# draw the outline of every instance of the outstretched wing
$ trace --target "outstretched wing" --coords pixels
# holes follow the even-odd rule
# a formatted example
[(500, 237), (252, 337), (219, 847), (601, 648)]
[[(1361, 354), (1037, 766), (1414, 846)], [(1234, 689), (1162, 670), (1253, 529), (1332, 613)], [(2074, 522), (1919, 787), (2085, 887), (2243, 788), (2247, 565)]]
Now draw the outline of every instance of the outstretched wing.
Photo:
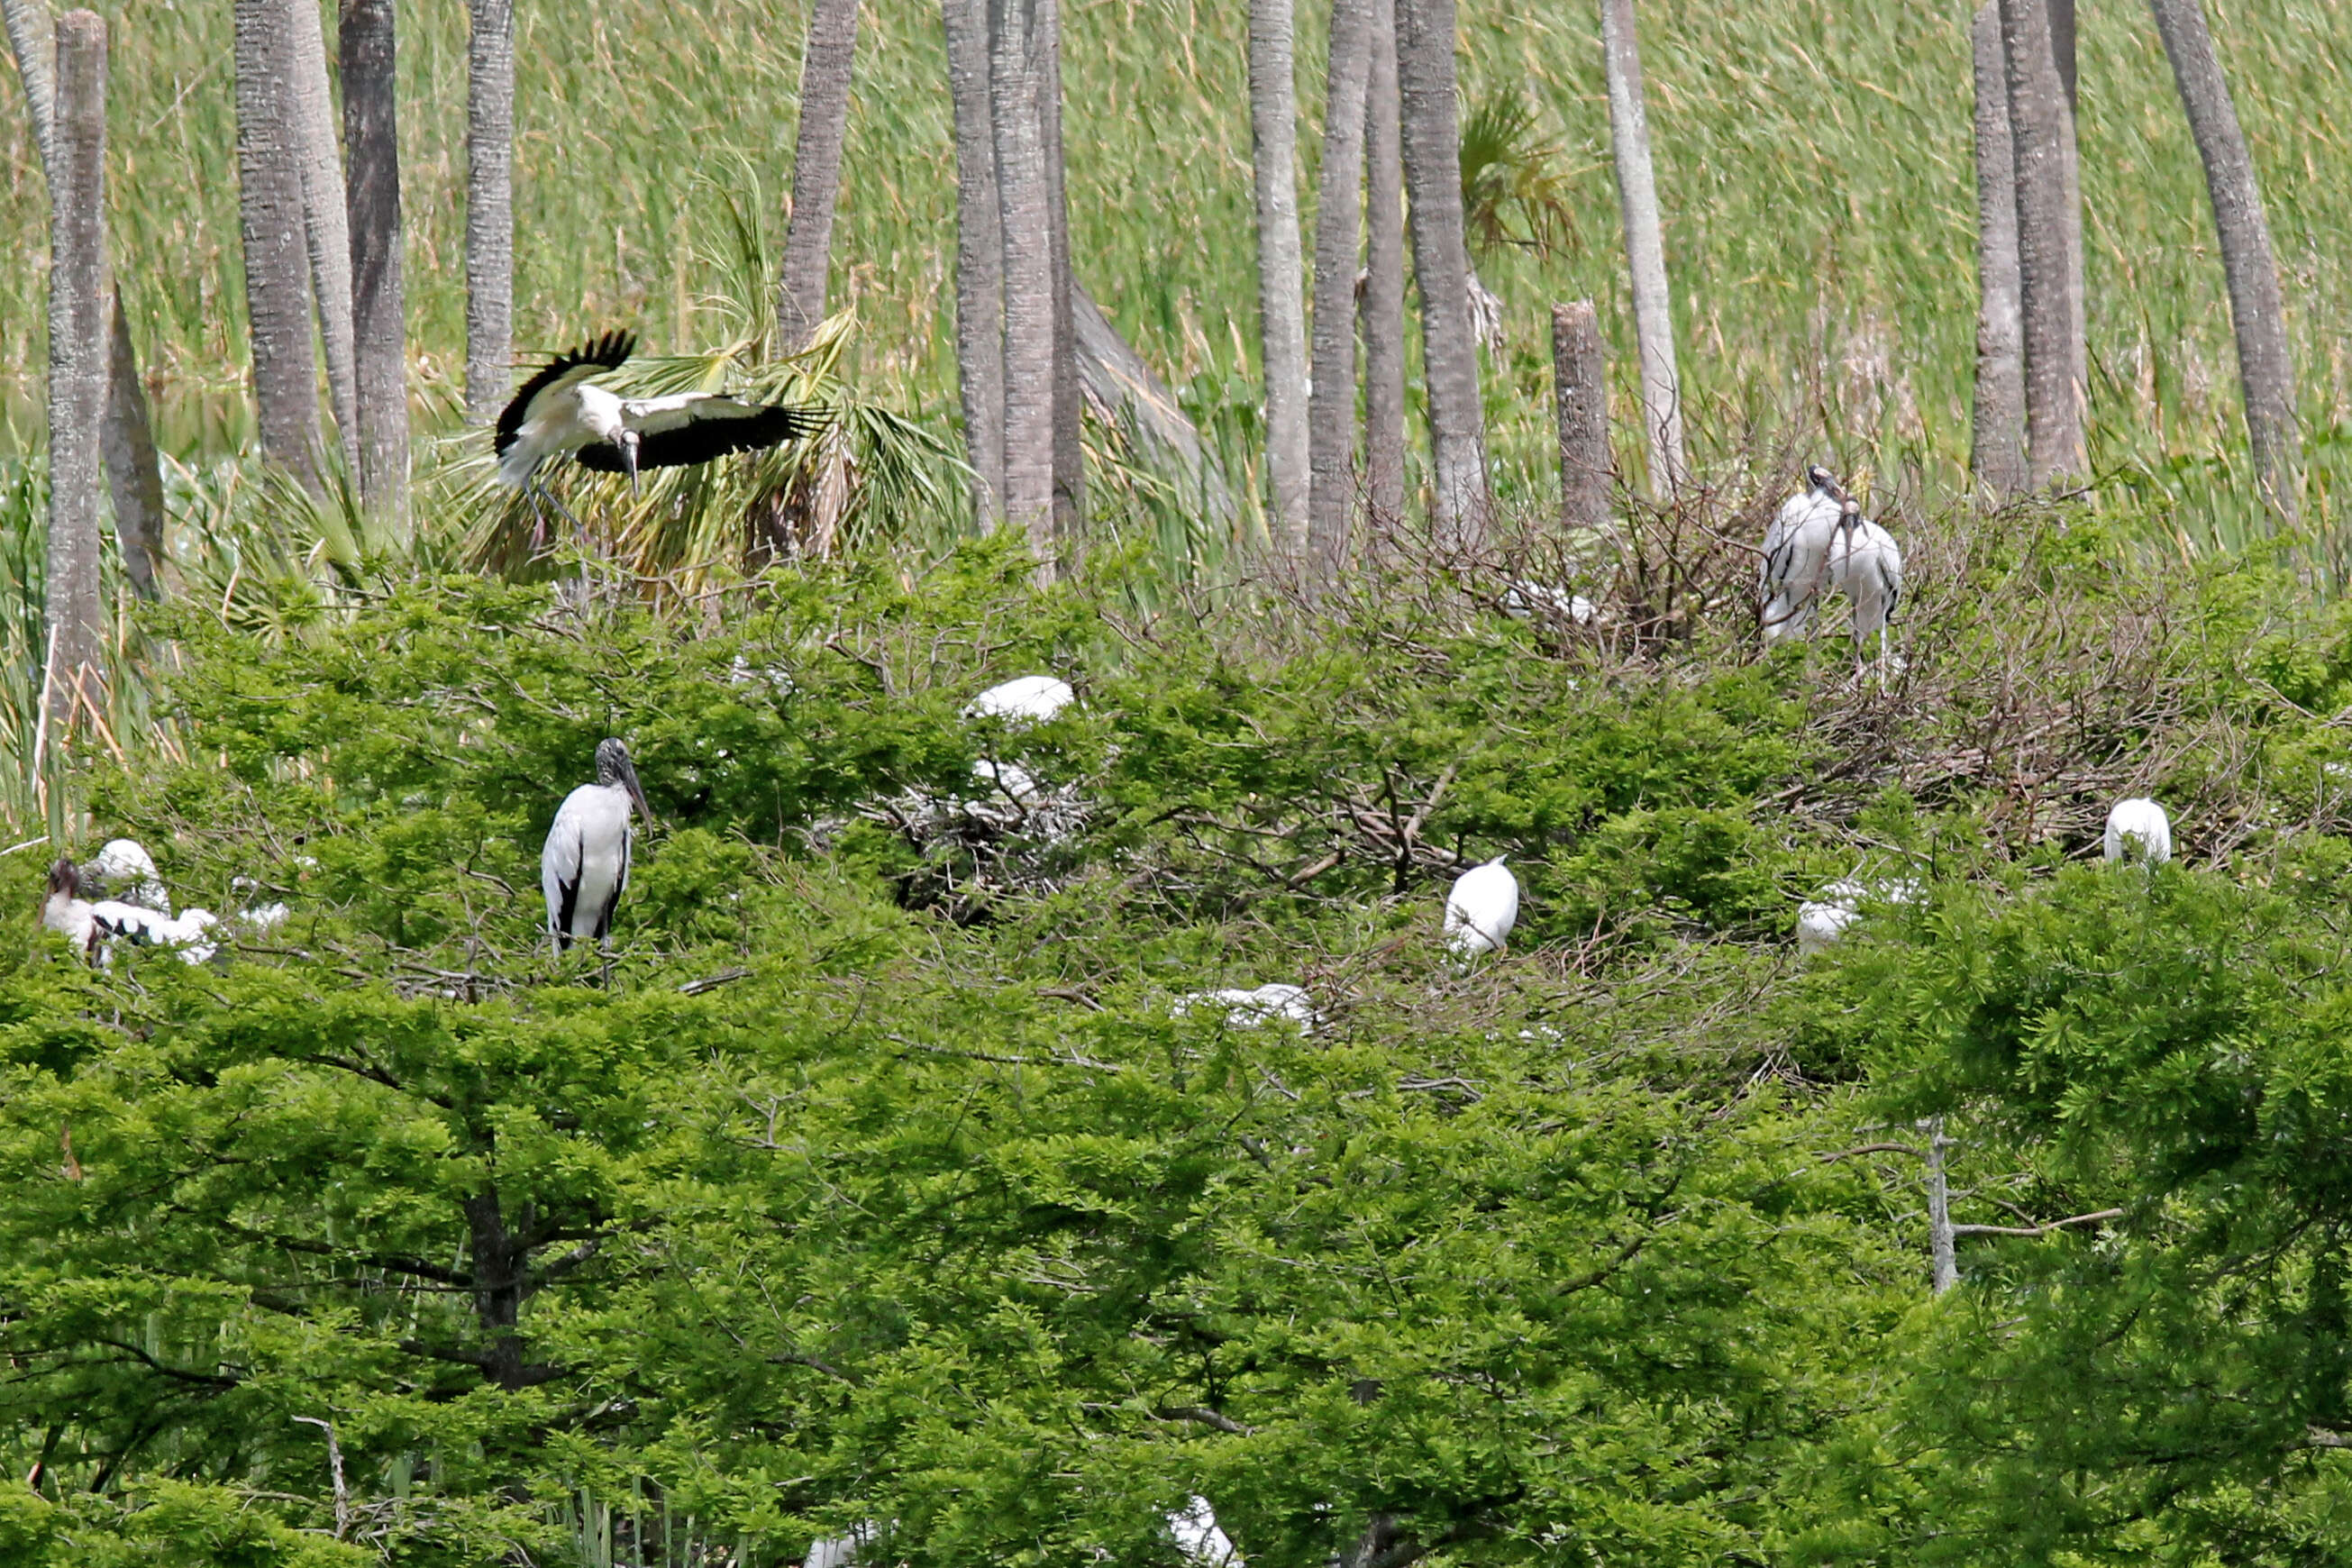
[(529, 406), (535, 398), (622, 365), (635, 351), (635, 340), (633, 332), (612, 331), (571, 353), (558, 355), (525, 382), (498, 417), (494, 440), (494, 454), (502, 457), (513, 444), (528, 417)]
[[(767, 447), (814, 435), (831, 420), (831, 411), (816, 405), (776, 405), (751, 404), (723, 395), (684, 394), (658, 398), (630, 400), (623, 405), (623, 420), (640, 434), (637, 465), (640, 469), (697, 464), (730, 453)], [(583, 466), (606, 472), (625, 471), (618, 448), (596, 443), (575, 454)]]

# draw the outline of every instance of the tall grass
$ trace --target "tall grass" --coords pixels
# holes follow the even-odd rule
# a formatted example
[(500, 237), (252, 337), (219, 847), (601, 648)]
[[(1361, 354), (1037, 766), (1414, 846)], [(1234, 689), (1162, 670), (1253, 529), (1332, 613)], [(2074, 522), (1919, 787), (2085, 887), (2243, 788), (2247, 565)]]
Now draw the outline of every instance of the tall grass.
[[(1900, 496), (1949, 489), (1964, 459), (1973, 329), (1967, 13), (1964, 0), (1754, 0), (1754, 4), (1645, 6), (1643, 39), (1685, 374), (1698, 454), (1728, 461), (1759, 426), (1786, 431)], [(728, 219), (709, 182), (738, 157), (779, 192), (789, 163), (804, 6), (799, 0), (620, 0), (600, 6), (519, 8), (518, 342), (525, 351), (567, 346), (593, 326), (636, 323), (652, 349), (692, 353), (719, 336), (710, 300)], [(1065, 8), (1074, 249), (1089, 287), (1221, 440), (1249, 446), (1256, 405), (1243, 6), (1188, 0), (1096, 0)], [(2199, 167), (2150, 20), (2139, 6), (2086, 7), (2080, 52), (2096, 466), (2137, 490), (2189, 502), (2179, 526), (2196, 548), (2226, 546), (2262, 525), (2248, 496), (2226, 301)], [(188, 458), (236, 449), (247, 440), (226, 5), (116, 5), (111, 125), (115, 249), (173, 447)], [(876, 0), (864, 21), (837, 248), (836, 298), (856, 300), (863, 327), (845, 372), (872, 396), (944, 426), (952, 405), (952, 158), (937, 7), (913, 0)], [(1524, 97), (1561, 156), (1556, 182), (1572, 222), (1546, 255), (1504, 244), (1478, 259), (1508, 308), (1509, 342), (1488, 376), (1496, 465), (1505, 491), (1533, 498), (1549, 487), (1544, 306), (1559, 298), (1595, 297), (1616, 354), (1621, 420), (1632, 426), (1631, 342), (1591, 0), (1467, 0), (1462, 8), (1465, 89), (1474, 102)], [(2313, 0), (2209, 7), (2263, 177), (2286, 281), (2320, 511), (2332, 518), (2352, 401), (2352, 186), (2345, 180), (2352, 13)], [(402, 12), (411, 338), (419, 398), (445, 408), (462, 359), (463, 0), (418, 0)], [(0, 251), (0, 452), (36, 443), (42, 363), (39, 247)], [(37, 236), (45, 203), (14, 86), (0, 118), (0, 226)], [(1320, 16), (1302, 16), (1300, 102), (1319, 113)]]

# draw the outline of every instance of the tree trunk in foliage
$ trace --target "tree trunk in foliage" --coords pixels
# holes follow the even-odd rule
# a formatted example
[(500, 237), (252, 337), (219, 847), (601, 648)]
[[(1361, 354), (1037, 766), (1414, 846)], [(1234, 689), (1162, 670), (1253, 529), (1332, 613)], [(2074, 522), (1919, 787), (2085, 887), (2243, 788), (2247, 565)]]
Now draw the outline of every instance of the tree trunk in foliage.
[(466, 262), (467, 288), (467, 417), (478, 424), (494, 419), (508, 398), (511, 383), (513, 268), (512, 177), (514, 63), (512, 0), (470, 0)]
[(1038, 90), (1051, 260), (1054, 384), (1053, 483), (1055, 529), (1062, 559), (1068, 559), (1076, 547), (1084, 514), (1083, 391), (1077, 359), (1074, 293), (1075, 277), (1069, 230), (1059, 56), (1060, 31), (1058, 0), (1045, 0), (1042, 64)]
[(1270, 530), (1276, 551), (1297, 556), (1306, 549), (1310, 488), (1307, 395), (1307, 352), (1302, 311), (1300, 233), (1296, 175), (1294, 19), (1292, 0), (1249, 0), (1248, 72), (1253, 135), (1262, 361), (1264, 374), (1266, 458), (1271, 503)]
[(1484, 543), (1489, 511), (1477, 355), (1469, 307), (1469, 272), (1461, 189), (1455, 61), (1456, 29), (1454, 0), (1396, 0), (1402, 165), (1411, 203), (1414, 272), (1421, 295), (1425, 382), (1434, 472), (1433, 532), (1441, 546), (1464, 550)]
[(834, 225), (848, 113), (858, 20), (858, 0), (815, 0), (811, 15), (801, 74), (791, 212), (780, 276), (777, 313), (782, 345), (787, 353), (803, 350), (824, 318)]
[(2079, 267), (2070, 237), (2070, 213), (2079, 207), (2073, 122), (2054, 55), (2046, 0), (1999, 0), (2015, 172), (2029, 484), (2038, 487), (2086, 469), (2084, 421), (2087, 388), (2083, 377)]
[(136, 595), (152, 602), (161, 598), (165, 510), (158, 455), (153, 440), (147, 395), (140, 376), (127, 315), (118, 288), (110, 289), (110, 318), (107, 412), (101, 440), (122, 566)]
[(2207, 178), (2232, 313), (2251, 447), (2263, 489), (2273, 505), (2290, 518), (2296, 510), (2296, 470), (2301, 458), (2294, 380), (2279, 279), (2264, 211), (2251, 157), (2199, 0), (2150, 0)]
[(1330, 23), (1323, 159), (1319, 183), (1314, 282), (1313, 362), (1309, 414), (1311, 481), (1308, 543), (1313, 570), (1326, 581), (1334, 580), (1347, 555), (1357, 490), (1354, 459), (1357, 403), (1354, 289), (1362, 226), (1365, 108), (1371, 46), (1372, 0), (1334, 0)]
[(36, 148), (47, 176), (54, 183), (55, 153), (53, 136), (55, 116), (54, 95), (54, 28), (45, 6), (37, 0), (0, 0), (0, 18), (4, 20), (26, 98)]
[(1653, 495), (1664, 499), (1684, 481), (1686, 470), (1670, 292), (1663, 255), (1662, 222), (1654, 179), (1633, 0), (1601, 0), (1604, 63), (1610, 103), (1612, 147), (1628, 257)]
[(301, 179), (289, 79), (291, 23), (290, 0), (235, 0), (238, 163), (243, 257), (262, 452), (315, 491), (319, 487), (319, 417), (310, 290), (307, 271)]
[(357, 398), (354, 363), (352, 257), (347, 199), (328, 78), (320, 0), (289, 0), (287, 9), (289, 24), (289, 79), (294, 113), (309, 261), (333, 415), (347, 474), (356, 476), (359, 465)]
[(2025, 489), (2024, 399), (2014, 161), (1998, 0), (1985, 0), (1972, 20), (1979, 301), (1970, 468), (1978, 486), (1997, 501)]
[(403, 263), (403, 216), (395, 95), (396, 0), (341, 0), (339, 37), (349, 170), (347, 193), (352, 256), (360, 491), (363, 504), (383, 517), (404, 519), (407, 506), (408, 427)]
[(1554, 307), (1552, 325), (1559, 454), (1561, 479), (1561, 525), (1567, 534), (1605, 527), (1609, 521), (1609, 489), (1612, 469), (1609, 441), (1604, 352), (1592, 301), (1581, 300)]
[(100, 428), (106, 407), (110, 341), (106, 258), (104, 168), (108, 48), (106, 23), (90, 11), (76, 10), (58, 19), (55, 32), (48, 397), (50, 497), (47, 564), (47, 721), (51, 736), (62, 736), (72, 727), (78, 702), (103, 703), (100, 507)]
[(1043, 27), (1052, 17), (1052, 0), (987, 0), (990, 24), (990, 83), (1003, 251), (1004, 416), (1003, 513), (1008, 523), (1021, 529), (1047, 573), (1055, 555), (1054, 522), (1055, 329), (1052, 226), (1039, 91), (1043, 69)]
[(1371, 0), (1371, 49), (1366, 103), (1367, 238), (1365, 289), (1361, 305), (1366, 384), (1365, 397), (1366, 478), (1370, 514), (1380, 526), (1395, 526), (1404, 515), (1405, 384), (1404, 290), (1404, 223), (1394, 0)]
[(995, 166), (994, 128), (990, 105), (988, 0), (942, 0), (958, 167), (957, 342), (961, 399), (976, 519), (984, 531), (1001, 521), (1004, 438), (1003, 242)]
[(1958, 1283), (1955, 1233), (1949, 1213), (1949, 1193), (1947, 1164), (1952, 1142), (1945, 1134), (1942, 1118), (1935, 1118), (1924, 1125), (1928, 1135), (1926, 1165), (1927, 1198), (1930, 1226), (1932, 1292), (1937, 1296), (1946, 1293)]

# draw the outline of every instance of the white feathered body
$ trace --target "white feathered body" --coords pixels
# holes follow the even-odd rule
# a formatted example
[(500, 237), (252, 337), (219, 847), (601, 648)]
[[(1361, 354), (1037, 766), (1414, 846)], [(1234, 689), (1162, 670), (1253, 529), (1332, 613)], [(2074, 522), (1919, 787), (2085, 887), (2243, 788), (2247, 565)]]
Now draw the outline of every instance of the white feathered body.
[(95, 876), (98, 885), (89, 890), (105, 892), (126, 903), (139, 905), (169, 917), (173, 912), (170, 899), (153, 858), (138, 841), (119, 837), (103, 845), (83, 873), (86, 879)]
[(1802, 635), (1809, 627), (1827, 577), (1829, 552), (1839, 526), (1841, 509), (1837, 498), (1818, 487), (1787, 499), (1766, 532), (1759, 584), (1764, 598), (1763, 636), (1768, 646), (1790, 636)]
[(1200, 1005), (1222, 1005), (1229, 1026), (1248, 1027), (1281, 1018), (1297, 1023), (1302, 1035), (1312, 1035), (1320, 1018), (1308, 992), (1295, 984), (1273, 983), (1252, 988), (1228, 988), (1176, 997), (1171, 1011), (1181, 1016)]
[(1904, 569), (1901, 549), (1890, 531), (1875, 521), (1861, 520), (1851, 528), (1839, 527), (1827, 553), (1830, 582), (1848, 597), (1853, 606), (1854, 635), (1858, 642), (1884, 631), (1893, 617), (1903, 589)]
[(2133, 860), (2147, 864), (2167, 863), (2172, 856), (2172, 840), (2168, 815), (2158, 803), (2143, 796), (2121, 801), (2111, 810), (2105, 825), (2103, 847), (2105, 858), (2112, 862)]
[(988, 717), (1028, 722), (1049, 721), (1076, 699), (1073, 689), (1066, 682), (1051, 676), (1034, 675), (1018, 678), (995, 685), (975, 697), (963, 710), (968, 717)]
[(581, 940), (604, 941), (609, 931), (612, 915), (628, 879), (633, 832), (632, 802), (625, 785), (589, 784), (574, 789), (561, 805), (542, 851), (542, 884), (549, 929), (562, 947)]
[(1519, 888), (1516, 878), (1504, 863), (1502, 856), (1460, 875), (1451, 888), (1444, 910), (1444, 929), (1447, 943), (1459, 956), (1466, 958), (1502, 949), (1516, 922), (1519, 901)]

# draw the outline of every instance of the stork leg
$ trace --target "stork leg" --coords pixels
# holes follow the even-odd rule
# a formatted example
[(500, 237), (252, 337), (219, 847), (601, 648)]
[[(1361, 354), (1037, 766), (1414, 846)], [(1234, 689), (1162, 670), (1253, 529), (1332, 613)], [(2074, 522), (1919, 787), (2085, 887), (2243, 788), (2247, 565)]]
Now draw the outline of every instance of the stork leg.
[[(546, 510), (551, 508), (558, 517), (570, 527), (575, 535), (584, 537), (585, 531), (579, 521), (543, 483), (535, 472), (526, 482), (525, 493), (532, 504), (536, 523), (544, 525)], [(541, 526), (534, 528), (535, 542), (540, 548), (534, 551), (535, 554), (542, 552), (547, 542)]]

